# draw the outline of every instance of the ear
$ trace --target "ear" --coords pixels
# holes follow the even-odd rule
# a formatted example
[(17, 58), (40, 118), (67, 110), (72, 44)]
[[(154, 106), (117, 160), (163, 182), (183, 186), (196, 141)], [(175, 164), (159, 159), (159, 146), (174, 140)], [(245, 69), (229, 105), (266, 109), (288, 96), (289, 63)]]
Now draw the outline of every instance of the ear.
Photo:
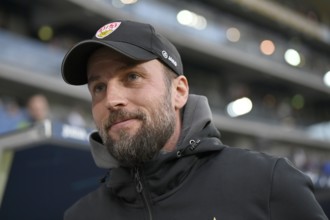
[(188, 98), (189, 92), (189, 88), (188, 81), (186, 77), (181, 75), (174, 79), (173, 86), (173, 96), (172, 96), (175, 109), (177, 110), (182, 108), (186, 103)]

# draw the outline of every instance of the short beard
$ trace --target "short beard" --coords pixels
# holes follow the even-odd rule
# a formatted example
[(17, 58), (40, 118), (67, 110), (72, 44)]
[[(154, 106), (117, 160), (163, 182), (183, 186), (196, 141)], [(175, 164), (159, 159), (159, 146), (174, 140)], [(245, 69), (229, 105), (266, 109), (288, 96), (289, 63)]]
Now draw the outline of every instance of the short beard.
[[(156, 156), (164, 146), (174, 132), (175, 124), (175, 113), (171, 106), (171, 96), (169, 92), (168, 96), (163, 95), (160, 102), (155, 106), (159, 107), (152, 112), (151, 111), (149, 121), (146, 114), (139, 109), (135, 112), (129, 112), (122, 109), (116, 110), (112, 110), (108, 119), (103, 125), (99, 132), (104, 144), (107, 148), (110, 154), (118, 160), (122, 166), (129, 167), (137, 167), (150, 160)], [(119, 140), (114, 140), (108, 135), (108, 131), (112, 124), (119, 119), (124, 119), (126, 118), (134, 118), (140, 120), (142, 125), (134, 135), (130, 135), (126, 130), (121, 130), (119, 136)]]

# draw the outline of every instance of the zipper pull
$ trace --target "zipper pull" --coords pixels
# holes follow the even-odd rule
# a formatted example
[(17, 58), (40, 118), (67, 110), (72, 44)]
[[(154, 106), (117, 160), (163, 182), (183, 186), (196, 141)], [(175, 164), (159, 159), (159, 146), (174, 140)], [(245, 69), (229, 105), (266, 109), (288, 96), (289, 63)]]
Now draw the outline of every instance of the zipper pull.
[(140, 193), (143, 191), (143, 186), (142, 184), (140, 175), (139, 170), (137, 167), (135, 170), (135, 179), (137, 183), (136, 188), (137, 192)]

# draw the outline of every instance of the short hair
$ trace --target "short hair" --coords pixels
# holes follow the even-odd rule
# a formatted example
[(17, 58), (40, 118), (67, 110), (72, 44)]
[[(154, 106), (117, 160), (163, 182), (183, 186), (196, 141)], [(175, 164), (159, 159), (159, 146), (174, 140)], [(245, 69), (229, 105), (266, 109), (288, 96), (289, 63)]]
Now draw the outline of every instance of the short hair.
[(164, 75), (164, 80), (166, 88), (169, 89), (171, 88), (173, 79), (177, 78), (178, 76), (174, 71), (165, 65), (163, 63)]

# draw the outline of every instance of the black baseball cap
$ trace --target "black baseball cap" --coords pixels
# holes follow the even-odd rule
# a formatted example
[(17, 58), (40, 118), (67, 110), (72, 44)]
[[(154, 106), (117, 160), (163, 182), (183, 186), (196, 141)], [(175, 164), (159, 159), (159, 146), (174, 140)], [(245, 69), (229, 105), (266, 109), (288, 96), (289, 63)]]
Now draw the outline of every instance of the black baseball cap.
[(183, 75), (183, 68), (180, 55), (175, 46), (164, 37), (155, 31), (155, 29), (149, 24), (130, 21), (116, 21), (103, 25), (90, 40), (85, 40), (76, 44), (68, 51), (63, 60), (61, 69), (63, 78), (66, 83), (74, 85), (82, 85), (87, 83), (87, 76), (86, 69), (88, 60), (91, 54), (97, 49), (103, 46), (111, 48), (124, 55), (132, 59), (139, 61), (147, 61), (155, 59), (159, 59), (163, 63), (179, 75)]

